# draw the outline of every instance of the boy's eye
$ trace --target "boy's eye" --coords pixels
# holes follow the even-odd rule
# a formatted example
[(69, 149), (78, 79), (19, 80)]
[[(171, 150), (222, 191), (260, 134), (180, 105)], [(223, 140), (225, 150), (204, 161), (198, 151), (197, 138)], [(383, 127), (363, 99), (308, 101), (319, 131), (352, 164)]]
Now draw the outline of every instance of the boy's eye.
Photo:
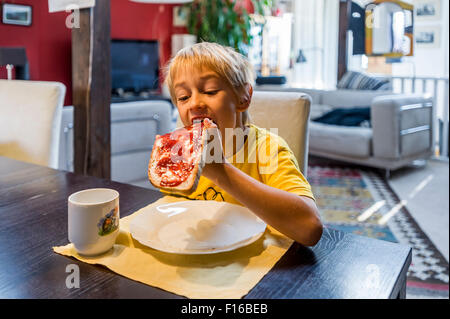
[(178, 97), (177, 100), (180, 101), (184, 101), (188, 99), (188, 96), (180, 96), (182, 97)]
[(205, 94), (210, 95), (214, 95), (220, 90), (208, 90), (210, 91), (206, 91)]

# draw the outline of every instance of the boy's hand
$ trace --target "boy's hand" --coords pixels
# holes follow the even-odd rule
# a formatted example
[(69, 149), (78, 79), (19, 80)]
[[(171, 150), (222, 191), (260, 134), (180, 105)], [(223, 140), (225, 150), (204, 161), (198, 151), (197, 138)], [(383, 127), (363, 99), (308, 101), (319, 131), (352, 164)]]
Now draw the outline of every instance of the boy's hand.
[(213, 181), (217, 179), (219, 172), (221, 168), (226, 162), (223, 152), (221, 133), (217, 125), (209, 119), (204, 119), (204, 125), (207, 130), (207, 137), (206, 152), (205, 165), (202, 171), (202, 175)]

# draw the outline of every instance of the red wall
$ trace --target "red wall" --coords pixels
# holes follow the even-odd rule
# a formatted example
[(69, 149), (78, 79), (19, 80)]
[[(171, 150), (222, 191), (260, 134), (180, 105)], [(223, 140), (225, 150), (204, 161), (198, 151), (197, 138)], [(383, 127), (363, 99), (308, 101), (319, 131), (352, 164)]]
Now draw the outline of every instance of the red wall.
[[(65, 12), (48, 13), (48, 0), (8, 0), (9, 3), (32, 5), (33, 9), (33, 21), (30, 27), (0, 24), (0, 46), (7, 47), (25, 47), (29, 63), (30, 80), (57, 81), (63, 82), (67, 87), (65, 105), (71, 105), (72, 101), (71, 85), (71, 30), (65, 27), (66, 17), (70, 14)], [(171, 34), (176, 33), (186, 33), (186, 29), (172, 27), (172, 11), (173, 5), (162, 5), (135, 3), (128, 0), (111, 0), (111, 37), (121, 39), (139, 39), (143, 40), (158, 39), (160, 43), (160, 62), (163, 66), (171, 56)], [(0, 78), (6, 78), (6, 67), (0, 67)]]
[[(71, 45), (70, 30), (65, 27), (65, 21), (67, 12), (48, 14), (48, 2), (45, 0), (7, 0), (8, 3), (22, 4), (31, 5), (33, 10), (32, 17), (32, 26), (23, 26), (7, 25), (0, 22), (0, 46), (11, 47), (25, 47), (29, 64), (30, 80), (61, 81), (69, 88), (71, 87)], [(66, 105), (71, 103), (71, 92), (68, 90), (65, 101)], [(6, 78), (6, 74), (5, 67), (3, 67), (0, 74), (0, 78)]]

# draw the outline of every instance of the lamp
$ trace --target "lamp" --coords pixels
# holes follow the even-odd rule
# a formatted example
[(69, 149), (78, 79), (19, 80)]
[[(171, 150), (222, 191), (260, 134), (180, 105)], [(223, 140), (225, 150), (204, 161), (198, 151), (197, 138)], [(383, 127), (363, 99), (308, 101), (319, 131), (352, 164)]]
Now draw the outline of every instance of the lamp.
[(307, 60), (302, 49), (300, 49), (296, 60), (296, 63), (303, 63), (307, 62)]
[(296, 63), (304, 63), (308, 62), (308, 61), (305, 55), (305, 51), (318, 51), (323, 52), (323, 48), (317, 47), (310, 47), (312, 48), (299, 49), (299, 51), (298, 55), (296, 59)]

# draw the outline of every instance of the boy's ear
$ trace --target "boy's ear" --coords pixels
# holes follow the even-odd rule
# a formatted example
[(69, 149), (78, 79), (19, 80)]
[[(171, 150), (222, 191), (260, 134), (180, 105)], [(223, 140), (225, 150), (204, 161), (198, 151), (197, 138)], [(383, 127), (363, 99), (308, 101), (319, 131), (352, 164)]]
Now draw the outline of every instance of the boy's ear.
[(239, 99), (238, 111), (242, 112), (248, 109), (250, 105), (253, 92), (253, 89), (251, 84), (246, 84)]

